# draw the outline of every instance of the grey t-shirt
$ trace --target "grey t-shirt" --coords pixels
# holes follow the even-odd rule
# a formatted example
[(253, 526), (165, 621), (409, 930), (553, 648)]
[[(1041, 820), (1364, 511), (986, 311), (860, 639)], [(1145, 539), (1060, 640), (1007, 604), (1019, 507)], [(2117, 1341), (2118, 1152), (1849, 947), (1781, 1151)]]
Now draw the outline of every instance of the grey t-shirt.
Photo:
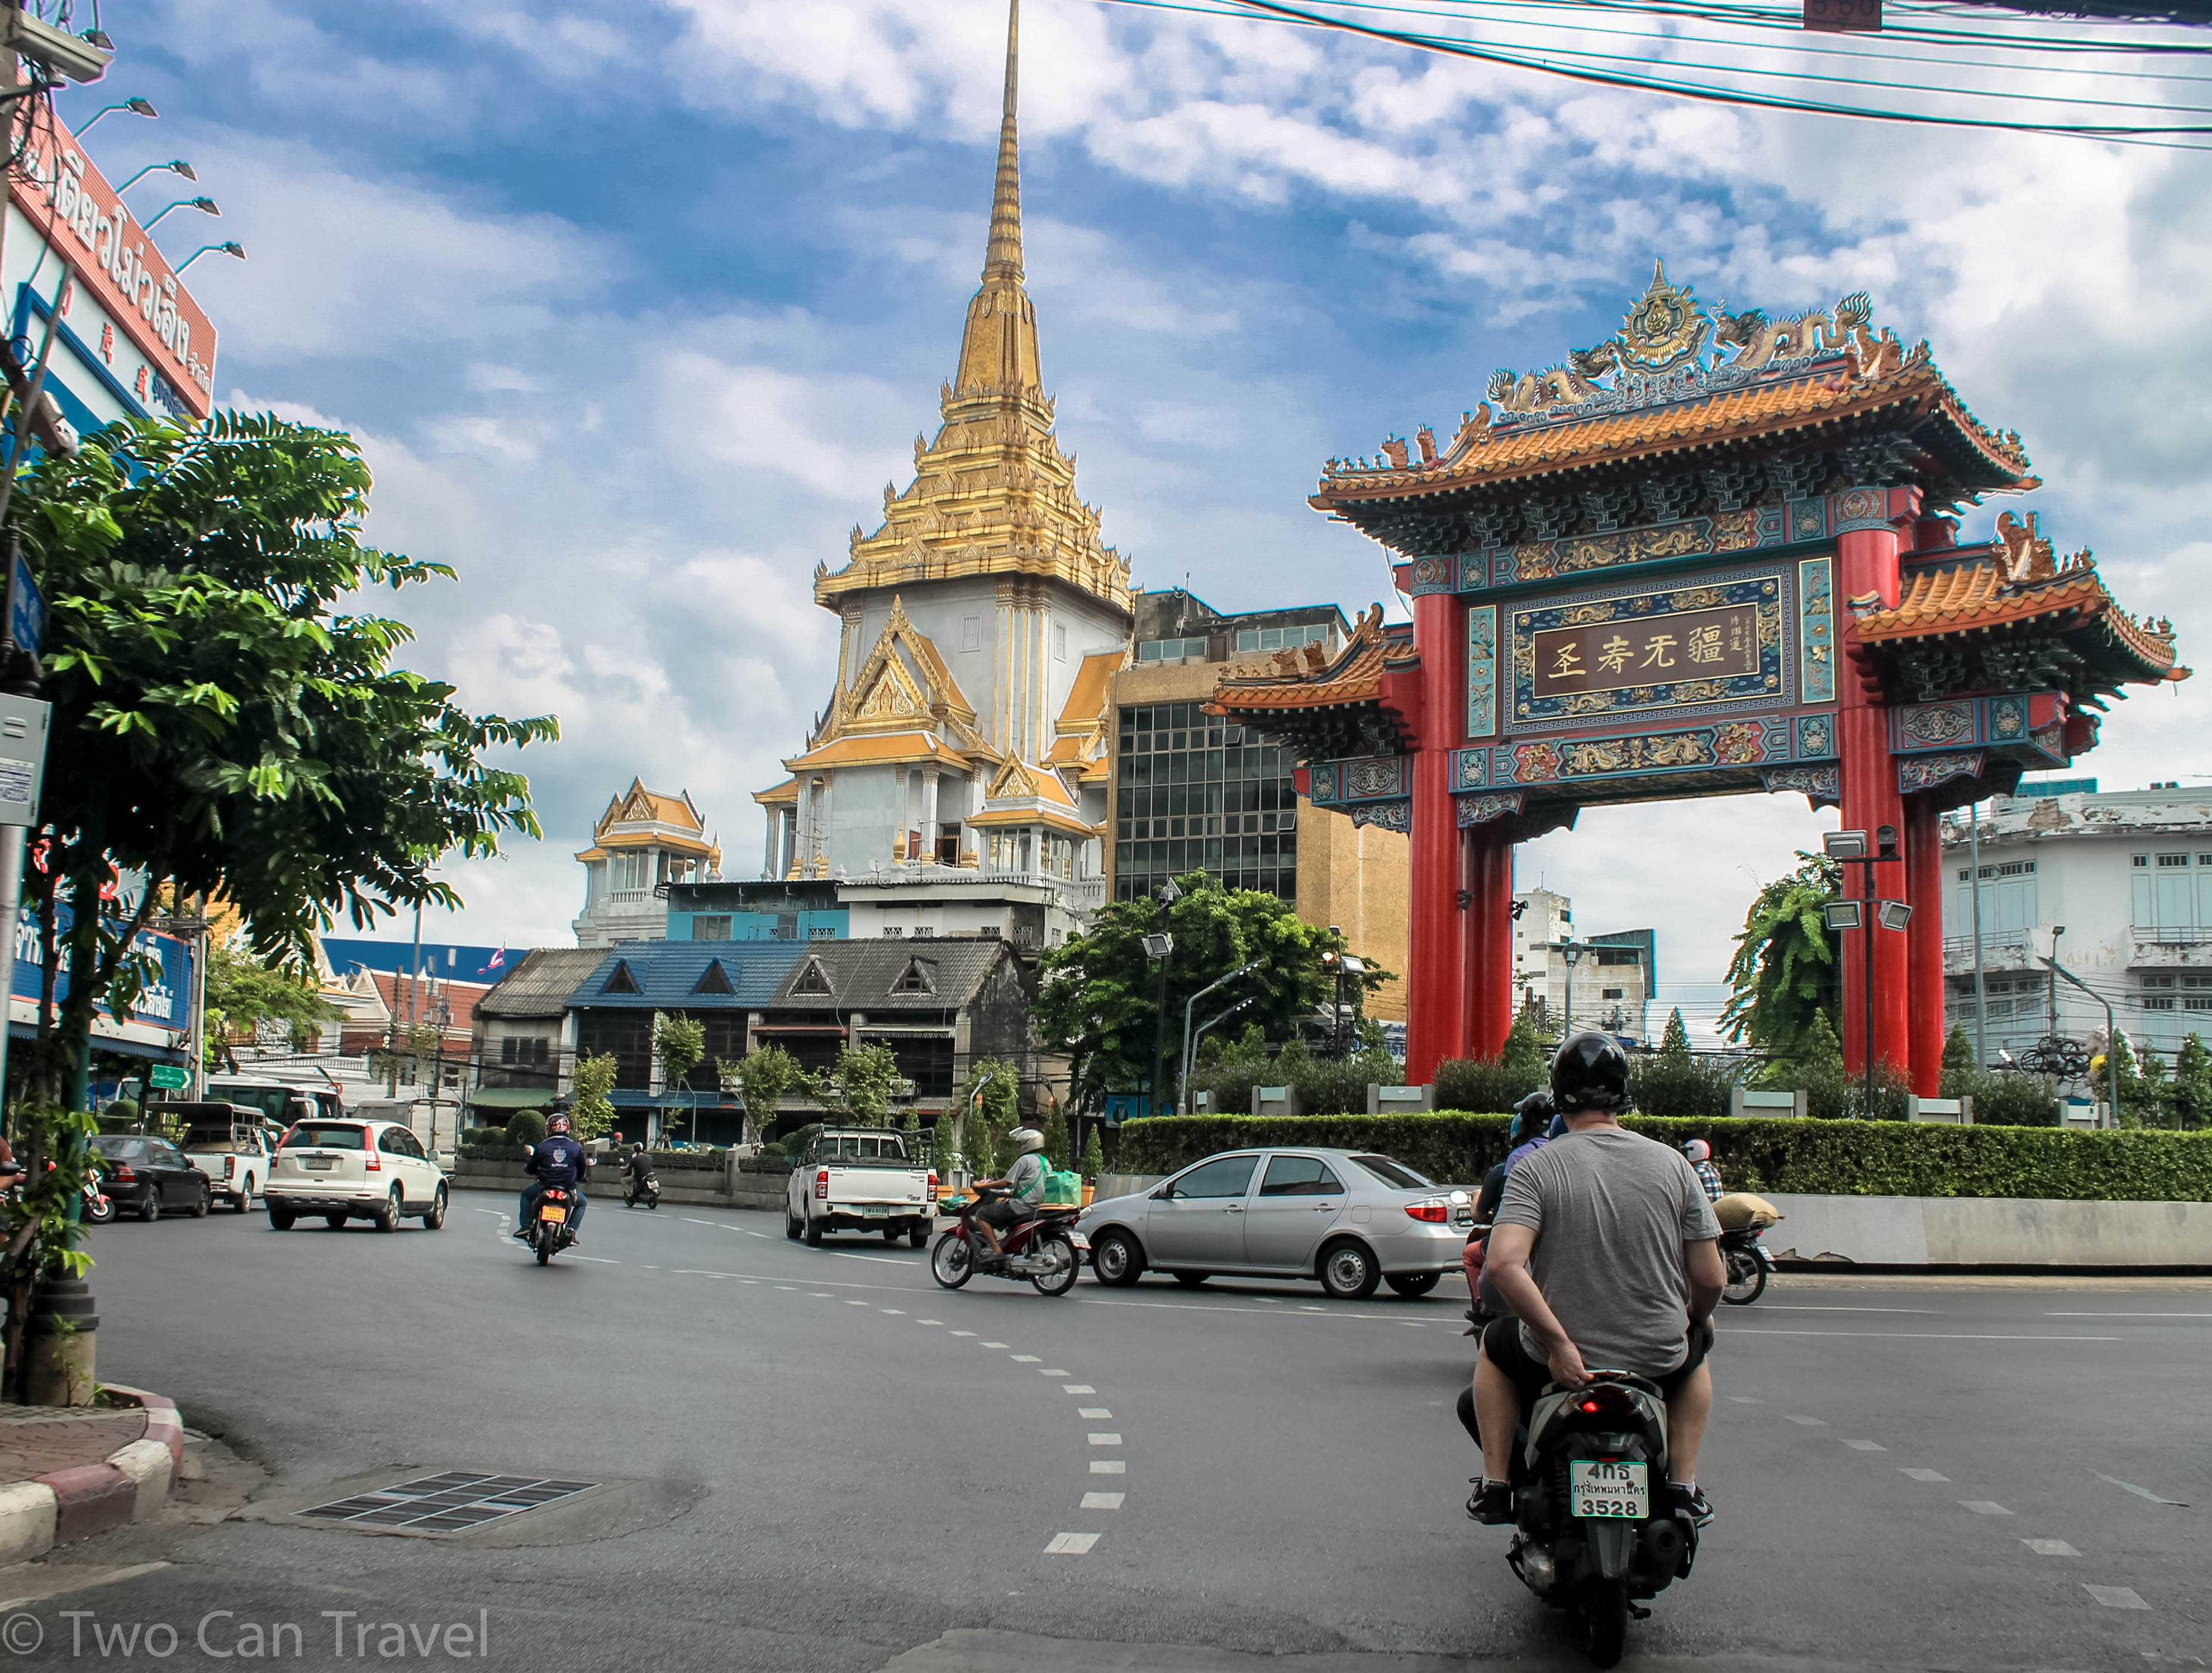
[[(1538, 1288), (1588, 1366), (1656, 1377), (1678, 1367), (1686, 1357), (1689, 1289), (1682, 1248), (1686, 1242), (1716, 1239), (1722, 1231), (1692, 1165), (1673, 1148), (1619, 1128), (1571, 1132), (1524, 1159), (1509, 1176), (1494, 1223), (1527, 1226), (1537, 1234), (1529, 1268)], [(1540, 1363), (1545, 1355), (1524, 1323), (1522, 1329), (1522, 1348)]]
[(1012, 1199), (1033, 1207), (1041, 1201), (1045, 1187), (1046, 1163), (1039, 1153), (1031, 1152), (1017, 1158), (1006, 1174)]

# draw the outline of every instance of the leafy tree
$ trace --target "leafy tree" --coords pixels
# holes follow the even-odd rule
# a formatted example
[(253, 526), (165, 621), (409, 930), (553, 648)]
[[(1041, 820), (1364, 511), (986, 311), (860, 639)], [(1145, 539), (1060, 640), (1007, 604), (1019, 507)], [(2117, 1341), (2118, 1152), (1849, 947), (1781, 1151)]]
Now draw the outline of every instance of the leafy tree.
[(1964, 1024), (1955, 1024), (1947, 1038), (1942, 1062), (1940, 1095), (1947, 1099), (1974, 1095), (1984, 1074)]
[(1671, 1011), (1663, 1031), (1659, 1050), (1660, 1056), (1686, 1061), (1692, 1056), (1686, 1029), (1680, 1008), (1675, 1007)]
[(2189, 1129), (2201, 1129), (2212, 1124), (2212, 1056), (2200, 1033), (2191, 1030), (2176, 1056), (2172, 1103), (2179, 1124)]
[(2154, 1049), (2143, 1052), (2138, 1077), (2139, 1099), (2137, 1120), (2140, 1125), (2157, 1127), (2165, 1125), (2172, 1088), (2165, 1062)]
[(889, 1126), (894, 1086), (901, 1079), (895, 1055), (885, 1046), (872, 1043), (854, 1047), (848, 1043), (842, 1048), (830, 1076), (830, 1086), (842, 1111), (856, 1124), (879, 1127)]
[(757, 1138), (765, 1141), (770, 1128), (776, 1123), (783, 1099), (793, 1095), (816, 1095), (814, 1079), (803, 1070), (796, 1059), (779, 1044), (765, 1043), (754, 1046), (738, 1064), (738, 1077), (744, 1108)]
[(1066, 1169), (1073, 1160), (1069, 1150), (1069, 1136), (1065, 1115), (1055, 1096), (1048, 1098), (1045, 1116), (1037, 1124), (1044, 1142), (1044, 1155), (1055, 1168)]
[(426, 1080), (434, 1080), (438, 1066), (442, 1062), (446, 1039), (443, 1030), (434, 1024), (421, 1024), (398, 1031), (384, 1046), (373, 1049), (368, 1054), (368, 1067), (372, 1078), (383, 1078), (387, 1083), (387, 1095), (394, 1095), (403, 1074), (410, 1085), (422, 1084)]
[(35, 1282), (52, 1277), (81, 1277), (92, 1268), (91, 1257), (77, 1246), (86, 1227), (80, 1214), (81, 1195), (88, 1171), (101, 1161), (88, 1142), (97, 1126), (94, 1116), (51, 1104), (19, 1105), (15, 1113), (15, 1156), (22, 1169), (19, 1188), (0, 1198), (0, 1287), (9, 1300), (5, 1329), (5, 1397), (20, 1403), (28, 1397), (29, 1355), (23, 1331)]
[(605, 1135), (611, 1129), (616, 1112), (609, 1097), (618, 1073), (617, 1060), (611, 1053), (579, 1057), (573, 1074), (570, 1115), (573, 1133), (580, 1140), (593, 1140)]
[[(1202, 870), (1175, 879), (1181, 897), (1170, 905), (1155, 896), (1103, 905), (1089, 931), (1047, 952), (1031, 1015), (1048, 1049), (1069, 1054), (1073, 1086), (1086, 1103), (1148, 1083), (1153, 1073), (1156, 1043), (1164, 1036), (1170, 1077), (1181, 1049), (1183, 1008), (1200, 991), (1249, 962), (1256, 968), (1208, 996), (1193, 1022), (1207, 1021), (1207, 1013), (1249, 1001), (1240, 1015), (1259, 1025), (1267, 1039), (1289, 1039), (1301, 1019), (1334, 998), (1335, 977), (1322, 955), (1348, 950), (1342, 936), (1299, 921), (1292, 904), (1269, 892), (1230, 889)], [(1165, 1016), (1159, 1008), (1160, 973), (1142, 947), (1145, 936), (1164, 932), (1175, 940), (1167, 964)], [(1394, 976), (1372, 967), (1358, 979), (1362, 997)]]
[(2135, 1128), (2142, 1125), (2143, 1084), (2135, 1054), (2125, 1031), (2116, 1031), (2106, 1045), (2106, 1053), (2092, 1059), (2091, 1074), (2100, 1080), (2100, 1092), (2116, 1081), (2119, 1109), (2114, 1111), (2114, 1119), (2122, 1128)]
[(1839, 938), (1826, 928), (1821, 909), (1841, 893), (1841, 864), (1821, 855), (1799, 851), (1796, 868), (1765, 886), (1750, 908), (1727, 976), (1733, 993), (1720, 1021), (1730, 1037), (1789, 1058), (1800, 1055), (1816, 1013), (1823, 1015), (1832, 1036), (1840, 969)]
[(1100, 1127), (1094, 1123), (1089, 1131), (1083, 1151), (1081, 1172), (1086, 1180), (1096, 1182), (1106, 1171)]
[(703, 1022), (680, 1013), (656, 1013), (653, 1019), (653, 1049), (661, 1070), (664, 1088), (672, 1093), (705, 1056), (705, 1032)]
[[(952, 1107), (940, 1120), (940, 1129), (947, 1117), (953, 1122), (948, 1140), (941, 1141), (941, 1159), (972, 1150), (967, 1159), (978, 1169), (978, 1177), (991, 1177), (988, 1165), (995, 1163), (995, 1132), (1010, 1129), (1018, 1120), (1019, 1080), (1015, 1066), (1003, 1060), (988, 1057), (974, 1062)], [(951, 1165), (950, 1160), (941, 1160), (940, 1171)]]
[[(27, 891), (46, 980), (30, 1071), (39, 1097), (63, 1084), (81, 1104), (95, 1001), (127, 1014), (148, 975), (131, 943), (165, 896), (221, 896), (240, 912), (256, 956), (311, 959), (313, 935), (343, 915), (363, 930), (405, 906), (462, 903), (430, 867), (448, 851), (489, 856), (506, 832), (540, 835), (525, 777), (483, 754), (558, 736), (551, 717), (516, 721), (459, 709), (451, 685), (392, 663), (412, 634), (404, 623), (356, 611), (365, 593), (453, 576), (450, 569), (363, 546), (371, 476), (350, 436), (269, 417), (225, 413), (202, 425), (122, 422), (88, 437), (76, 459), (43, 454), (17, 484), (13, 521), (51, 606), (43, 697), (53, 704), (36, 865)], [(103, 912), (100, 894), (118, 867), (149, 879), (135, 904)], [(63, 955), (55, 907), (72, 907), (67, 952), (72, 981), (58, 1021), (50, 1013)]]
[(305, 1049), (325, 1022), (341, 1019), (345, 1013), (321, 997), (309, 968), (295, 962), (268, 963), (252, 957), (232, 937), (210, 938), (206, 946), (204, 1059), (210, 1064), (219, 1062), (232, 1073), (240, 1072), (233, 1040), (237, 1034), (254, 1035), (264, 1023), (286, 1023), (295, 1049)]

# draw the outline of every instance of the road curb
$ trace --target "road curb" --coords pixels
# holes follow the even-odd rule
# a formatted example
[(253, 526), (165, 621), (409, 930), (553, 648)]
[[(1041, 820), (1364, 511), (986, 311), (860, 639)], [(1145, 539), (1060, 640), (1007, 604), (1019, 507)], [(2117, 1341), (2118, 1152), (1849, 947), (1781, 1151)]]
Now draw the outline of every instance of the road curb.
[(181, 1459), (183, 1429), (175, 1403), (166, 1396), (122, 1385), (103, 1384), (104, 1392), (125, 1403), (139, 1405), (147, 1414), (147, 1433), (118, 1449), (102, 1462), (53, 1471), (27, 1481), (0, 1485), (0, 1563), (22, 1562), (43, 1554), (55, 1546), (153, 1517), (164, 1506)]

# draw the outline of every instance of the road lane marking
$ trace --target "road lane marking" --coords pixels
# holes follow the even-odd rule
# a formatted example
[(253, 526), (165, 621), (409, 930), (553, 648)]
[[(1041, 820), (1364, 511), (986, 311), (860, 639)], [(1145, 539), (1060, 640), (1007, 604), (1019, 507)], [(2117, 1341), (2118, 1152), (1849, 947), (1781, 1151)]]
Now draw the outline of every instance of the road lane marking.
[(2185, 1501), (2175, 1501), (2162, 1497), (2147, 1489), (2117, 1479), (2099, 1472), (2092, 1472), (2100, 1480), (2155, 1503), (2179, 1508), (2188, 1507)]
[(1090, 1463), (1090, 1473), (1095, 1475), (1118, 1475), (1126, 1474), (1126, 1462), (1116, 1460), (1094, 1460)]
[(574, 1260), (607, 1264), (621, 1264), (620, 1261), (600, 1257), (590, 1257), (571, 1253), (568, 1257)]
[(795, 1293), (795, 1287), (788, 1286), (777, 1286), (778, 1290), (782, 1293)]
[(1069, 1394), (1081, 1394), (1085, 1395), (1095, 1393), (1095, 1390), (1092, 1385), (1070, 1383), (1063, 1384), (1063, 1391)]
[(2151, 1606), (2130, 1588), (2083, 1583), (2084, 1588), (2097, 1603), (2106, 1607), (2131, 1609), (2149, 1609)]
[(765, 1239), (769, 1238), (769, 1234), (751, 1230), (748, 1228), (744, 1228), (747, 1235), (750, 1235)]
[(2212, 1313), (2130, 1311), (2045, 1311), (2045, 1317), (2212, 1319)]
[(1846, 1439), (1842, 1443), (1848, 1447), (1857, 1451), (1873, 1452), (1881, 1452), (1888, 1450), (1886, 1446), (1868, 1439)]
[(1079, 1409), (1079, 1416), (1087, 1420), (1110, 1420), (1112, 1416), (1111, 1410), (1103, 1408), (1086, 1407)]
[(905, 1267), (913, 1266), (915, 1262), (896, 1258), (841, 1251), (830, 1251), (839, 1258), (857, 1259), (884, 1263), (897, 1264)]
[(830, 1293), (806, 1293), (813, 1299), (837, 1299)]
[(1103, 1432), (1089, 1433), (1087, 1437), (1088, 1444), (1094, 1446), (1102, 1445), (1119, 1445), (1122, 1444), (1122, 1438), (1119, 1433)]
[(1096, 1509), (1117, 1510), (1122, 1506), (1126, 1494), (1115, 1492), (1091, 1492), (1084, 1494), (1080, 1507), (1088, 1510)]
[(2045, 1334), (2037, 1335), (2009, 1335), (1872, 1331), (1774, 1330), (1733, 1327), (1724, 1334), (1731, 1337), (1741, 1335), (1775, 1335), (1826, 1337), (1869, 1337), (1889, 1340), (1995, 1341), (2014, 1341), (2117, 1342), (2122, 1338), (2106, 1336), (2081, 1336)]
[(1826, 1421), (1807, 1415), (1793, 1414), (1786, 1414), (1786, 1421), (1804, 1427), (1827, 1427)]
[(1048, 1368), (1040, 1367), (1040, 1374), (1054, 1378), (1064, 1378), (1073, 1374), (1065, 1368)]
[(1039, 1356), (1022, 1354), (1011, 1354), (1010, 1358), (1016, 1363), (1032, 1364), (1039, 1363)]
[(977, 1334), (974, 1331), (954, 1329), (947, 1333), (956, 1337), (972, 1338)]
[(873, 1305), (862, 1299), (846, 1298), (845, 1305), (865, 1306)]
[(2008, 1516), (2013, 1514), (2008, 1509), (1993, 1501), (1979, 1500), (1960, 1500), (1960, 1505), (1978, 1514)]
[(1859, 1312), (1935, 1315), (1941, 1310), (1863, 1305), (1768, 1303), (1761, 1311), (1785, 1311)]
[(661, 1268), (656, 1265), (646, 1265), (641, 1268), (647, 1270), (659, 1270)]
[(982, 1341), (978, 1344), (988, 1349), (1000, 1350), (1008, 1350), (1009, 1345), (1002, 1341)]
[(916, 1319), (916, 1323), (924, 1326), (941, 1327), (942, 1321), (933, 1319)]
[(1930, 1469), (1912, 1467), (1900, 1467), (1900, 1472), (1907, 1475), (1909, 1478), (1923, 1482), (1948, 1482), (1949, 1477)]
[(712, 1222), (690, 1217), (681, 1217), (685, 1223), (708, 1226), (713, 1229), (735, 1229), (726, 1227), (717, 1222)]
[(2080, 1553), (2066, 1541), (2052, 1539), (2025, 1538), (2021, 1542), (2038, 1555), (2066, 1557), (2079, 1556)]
[(1765, 1402), (1753, 1397), (1738, 1396), (1727, 1397), (1731, 1402), (1749, 1405), (1758, 1405)]
[(1055, 1536), (1045, 1548), (1047, 1554), (1081, 1554), (1088, 1553), (1102, 1536), (1094, 1533), (1061, 1532)]
[(878, 1311), (889, 1316), (905, 1316), (902, 1310), (885, 1308), (882, 1308)]

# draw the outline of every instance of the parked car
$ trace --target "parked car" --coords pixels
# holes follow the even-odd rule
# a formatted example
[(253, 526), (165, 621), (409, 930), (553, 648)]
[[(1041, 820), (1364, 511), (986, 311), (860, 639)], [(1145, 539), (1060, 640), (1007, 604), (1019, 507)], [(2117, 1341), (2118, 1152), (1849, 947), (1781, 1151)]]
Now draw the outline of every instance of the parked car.
[(118, 1212), (151, 1222), (165, 1212), (187, 1212), (198, 1219), (209, 1214), (215, 1191), (210, 1176), (191, 1162), (177, 1146), (158, 1136), (125, 1134), (96, 1135), (91, 1142), (102, 1159), (100, 1166), (105, 1190)]
[(878, 1232), (892, 1242), (903, 1232), (915, 1249), (925, 1246), (935, 1225), (935, 1172), (908, 1159), (901, 1134), (885, 1129), (822, 1128), (805, 1139), (787, 1183), (787, 1236), (818, 1245), (826, 1231), (854, 1229)]
[(207, 1174), (219, 1194), (240, 1214), (251, 1210), (253, 1199), (270, 1178), (281, 1130), (266, 1126), (254, 1110), (226, 1103), (155, 1106), (166, 1121), (184, 1121), (186, 1130), (180, 1147), (186, 1159)]
[(1215, 1275), (1315, 1279), (1334, 1298), (1363, 1300), (1382, 1281), (1409, 1299), (1429, 1293), (1446, 1273), (1458, 1270), (1474, 1207), (1468, 1191), (1437, 1184), (1389, 1157), (1334, 1148), (1244, 1150), (1207, 1158), (1143, 1192), (1093, 1202), (1077, 1222), (1091, 1244), (1093, 1274), (1105, 1285), (1132, 1285), (1149, 1268), (1194, 1286)]
[(287, 1231), (301, 1217), (319, 1214), (332, 1229), (341, 1229), (351, 1217), (371, 1220), (380, 1232), (393, 1232), (404, 1217), (420, 1217), (427, 1230), (442, 1227), (447, 1209), (448, 1189), (444, 1173), (405, 1125), (363, 1120), (313, 1117), (296, 1122), (283, 1135), (264, 1194), (270, 1224), (274, 1230)]

